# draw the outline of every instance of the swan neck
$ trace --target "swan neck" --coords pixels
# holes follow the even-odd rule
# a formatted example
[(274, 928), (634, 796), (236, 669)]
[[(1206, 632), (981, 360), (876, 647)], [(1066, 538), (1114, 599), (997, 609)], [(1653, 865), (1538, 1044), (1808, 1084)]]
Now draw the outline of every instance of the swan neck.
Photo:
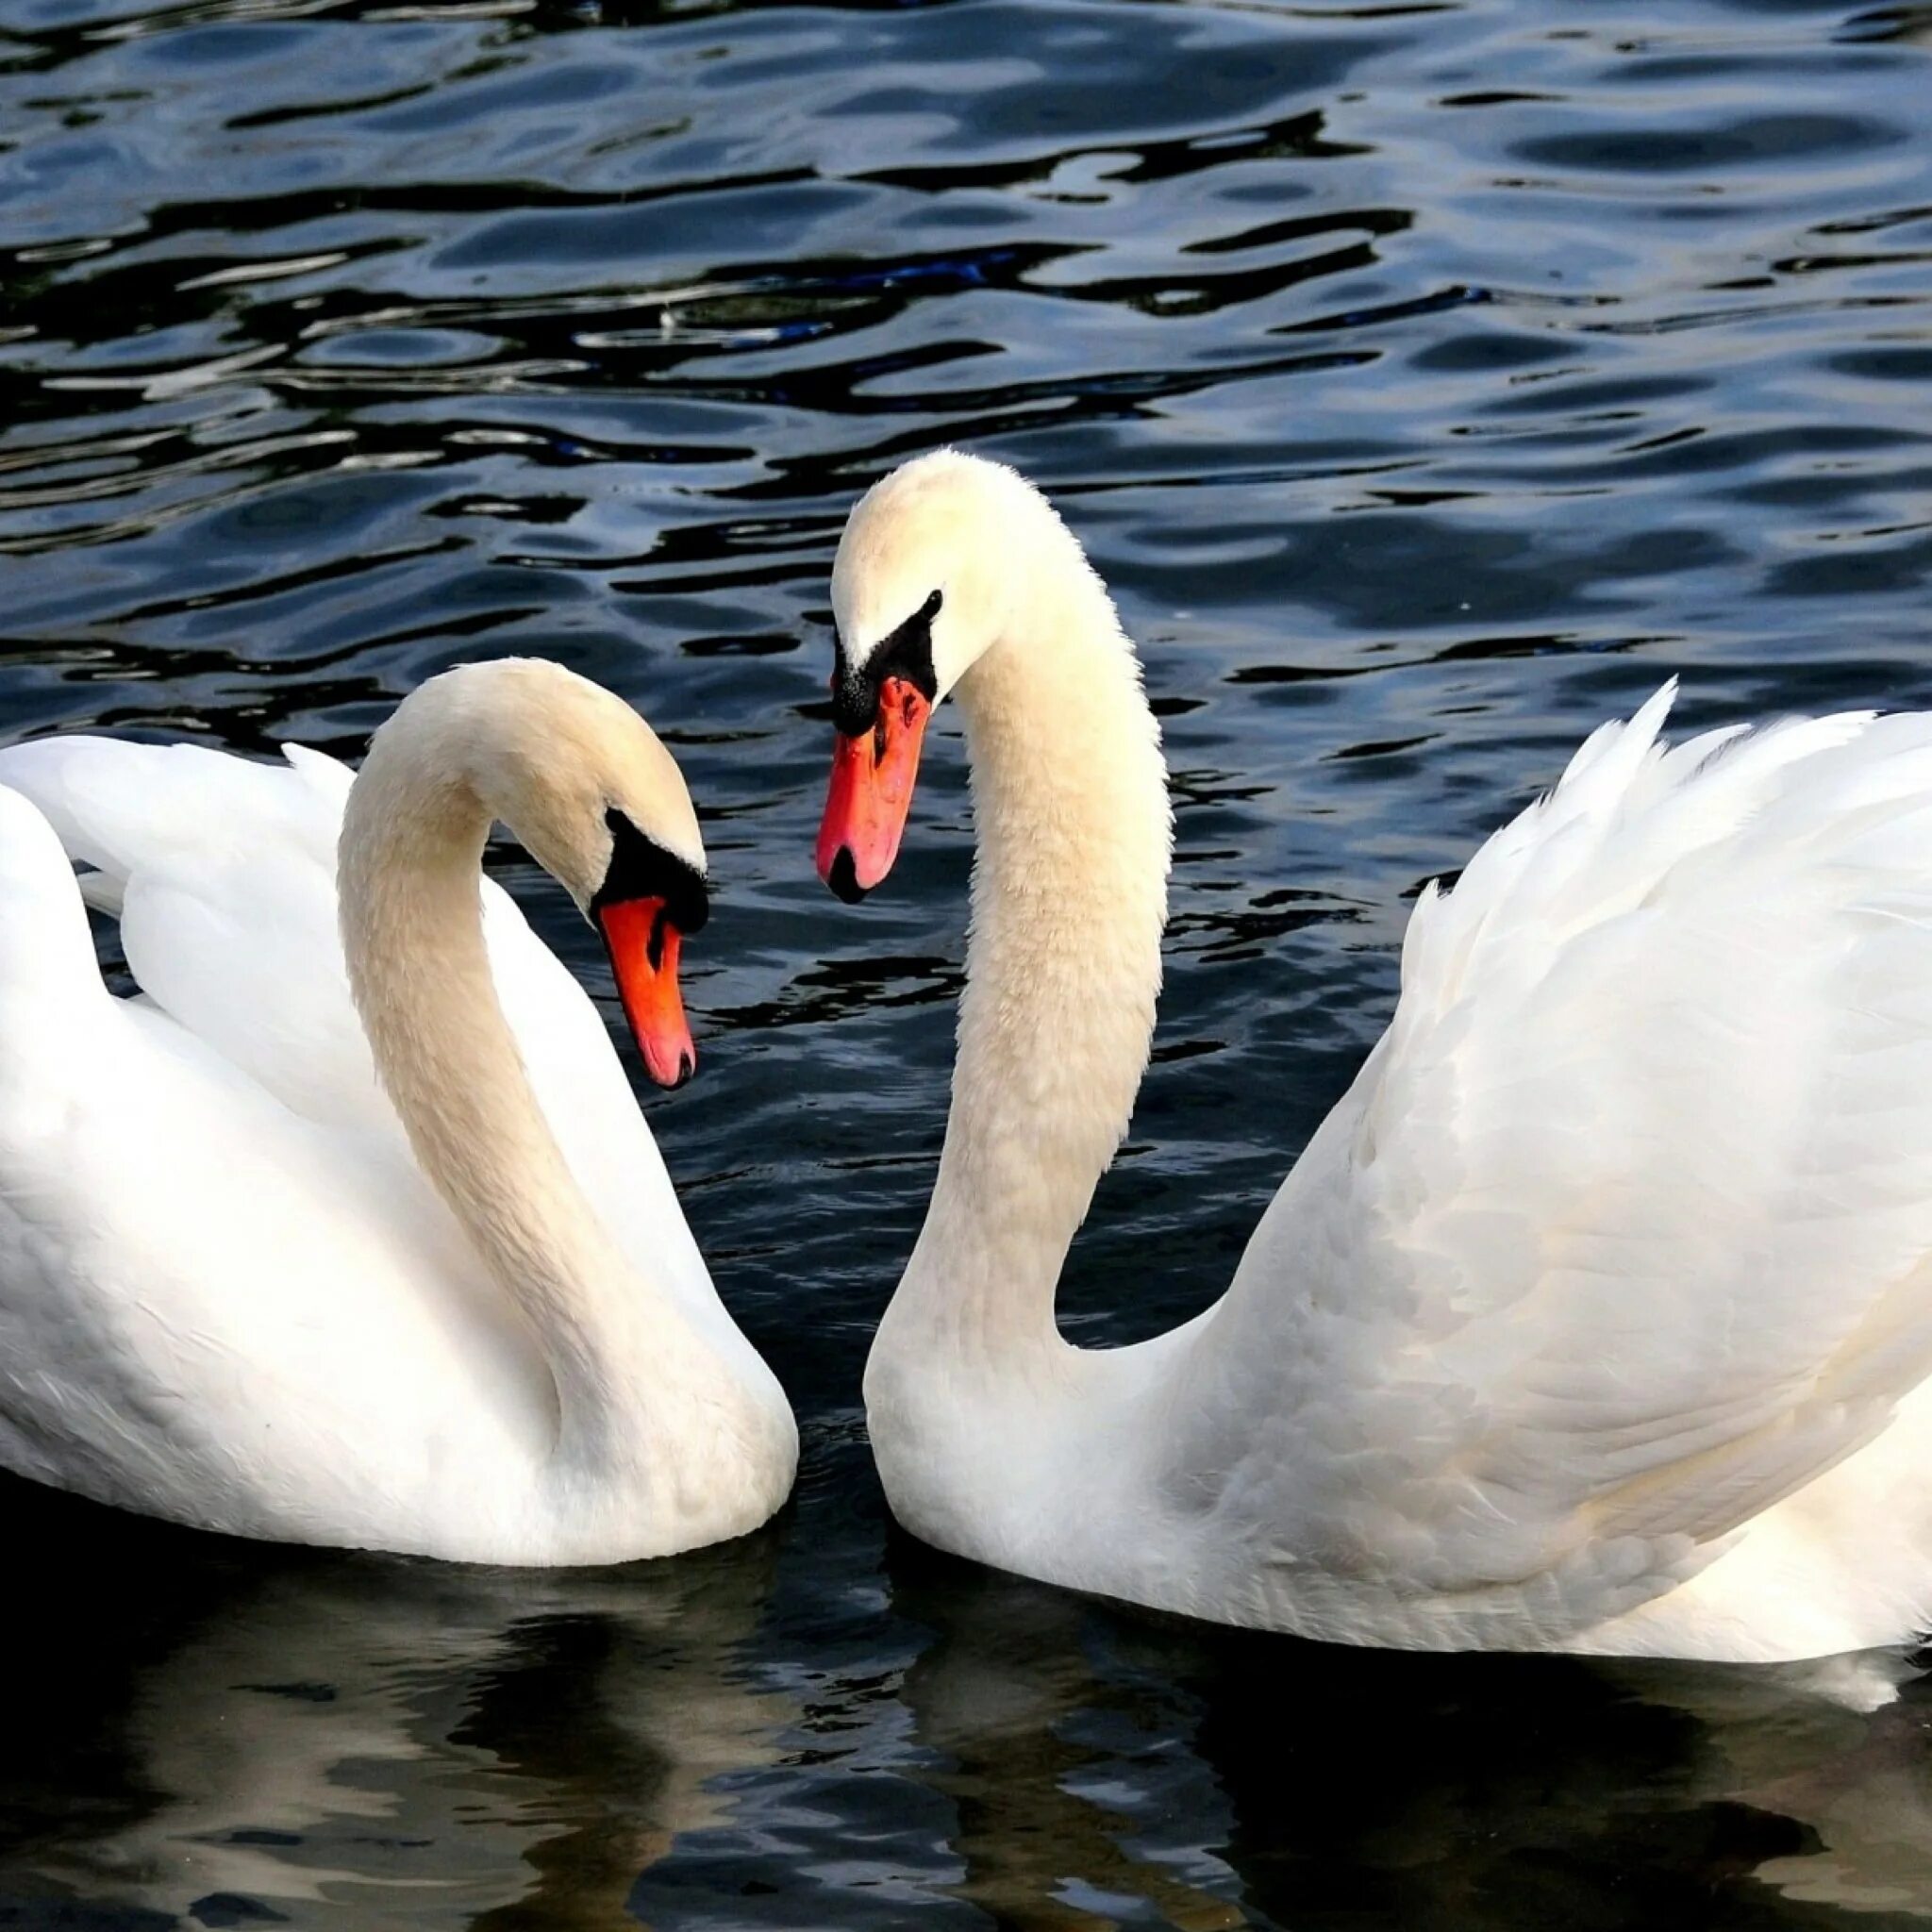
[(559, 1460), (604, 1464), (630, 1451), (623, 1391), (648, 1346), (671, 1350), (680, 1325), (667, 1296), (621, 1256), (576, 1183), (542, 1115), (495, 991), (483, 928), (480, 864), (494, 814), (472, 774), (479, 763), (461, 741), (476, 732), (475, 717), (424, 716), (407, 704), (377, 735), (349, 796), (339, 851), (340, 913), (351, 987), (380, 1077), (422, 1169), (465, 1229), (480, 1257), (528, 1320), (558, 1388)]
[(957, 691), (969, 740), (977, 850), (952, 1102), (938, 1183), (906, 1287), (967, 1350), (1000, 1357), (1061, 1350), (1053, 1307), (1063, 1258), (1124, 1133), (1146, 1062), (1159, 985), (1172, 823), (1158, 726), (1144, 697), (1138, 660), (1101, 582), (1057, 521), (1019, 608), (1025, 614), (962, 677)]

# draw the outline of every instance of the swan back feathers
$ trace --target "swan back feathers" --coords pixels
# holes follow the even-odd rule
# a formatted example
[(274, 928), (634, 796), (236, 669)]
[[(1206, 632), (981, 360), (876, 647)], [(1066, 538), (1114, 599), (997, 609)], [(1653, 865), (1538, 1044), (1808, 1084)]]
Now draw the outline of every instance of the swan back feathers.
[[(1932, 1575), (1913, 1530), (1832, 1563), (1785, 1526), (1921, 1392), (1932, 1357), (1932, 718), (1848, 714), (1660, 744), (1669, 687), (1627, 723), (1594, 735), (1554, 791), (1486, 843), (1454, 890), (1419, 904), (1404, 951), (1402, 993), (1391, 1029), (1265, 1215), (1196, 1355), (1229, 1383), (1179, 1462), (1224, 1457), (1230, 1490), (1257, 1491), (1282, 1563), (1357, 1576), (1358, 1635), (1437, 1622), (1457, 1641), (1796, 1656), (1896, 1640), (1932, 1602)], [(1793, 1582), (1789, 1615), (1757, 1606), (1747, 1636), (1693, 1632), (1699, 1574), (1739, 1541), (1749, 1561), (1861, 1579), (1839, 1593)], [(1567, 1579), (1534, 1608), (1520, 1586), (1532, 1577)], [(1225, 1418), (1265, 1418), (1238, 1451)]]

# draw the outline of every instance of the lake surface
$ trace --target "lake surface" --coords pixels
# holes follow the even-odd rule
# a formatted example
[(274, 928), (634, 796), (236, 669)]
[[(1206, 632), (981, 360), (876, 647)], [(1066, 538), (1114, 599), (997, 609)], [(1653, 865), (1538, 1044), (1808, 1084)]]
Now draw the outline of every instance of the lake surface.
[[(858, 1373), (924, 1204), (941, 1127), (971, 844), (958, 737), (941, 719), (891, 886), (855, 913), (824, 893), (809, 862), (827, 761), (828, 562), (853, 495), (899, 458), (951, 440), (1018, 463), (1058, 495), (1141, 641), (1174, 775), (1179, 847), (1157, 1064), (1065, 1286), (1069, 1332), (1098, 1344), (1152, 1333), (1213, 1297), (1267, 1196), (1389, 1016), (1407, 902), (1554, 776), (1585, 731), (1679, 673), (1684, 725), (1824, 706), (1932, 706), (1932, 8), (1784, 0), (1197, 6), (991, 0), (873, 8), (8, 0), (0, 8), (0, 733), (92, 725), (264, 751), (285, 738), (352, 756), (403, 691), (455, 660), (547, 654), (632, 696), (675, 746), (702, 808), (720, 900), (687, 965), (701, 1077), (648, 1110), (725, 1298), (791, 1389), (804, 1430), (799, 1496), (766, 1533), (685, 1560), (592, 1575), (519, 1575), (227, 1544), (9, 1487), (0, 1711), (0, 1925), (657, 1927), (1873, 1927), (1932, 1917), (1932, 1687), (1859, 1716), (1775, 1674), (1350, 1653), (1172, 1625), (940, 1559), (890, 1528), (863, 1440)], [(506, 853), (504, 877), (616, 1019), (596, 942), (550, 885)]]

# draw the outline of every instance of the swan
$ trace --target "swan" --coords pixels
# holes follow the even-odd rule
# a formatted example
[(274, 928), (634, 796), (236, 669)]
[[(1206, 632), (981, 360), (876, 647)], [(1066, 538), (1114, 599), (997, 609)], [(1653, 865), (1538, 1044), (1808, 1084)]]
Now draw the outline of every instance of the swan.
[(1053, 1317), (1061, 1263), (1128, 1121), (1155, 1020), (1172, 828), (1158, 734), (1109, 594), (1046, 499), (1010, 469), (944, 451), (894, 470), (853, 509), (835, 557), (834, 767), (816, 854), (821, 875), (848, 901), (876, 887), (895, 859), (927, 719), (950, 691), (964, 714), (977, 847), (950, 1113), (927, 1218), (872, 1346), (863, 1391), (889, 1505), (913, 1533), (953, 1553), (1062, 1586), (1198, 1618), (1354, 1643), (1786, 1660), (1902, 1642), (1927, 1627), (1932, 1565), (1932, 715), (1840, 714), (1662, 742), (1673, 687), (1587, 739), (1554, 791), (1489, 839), (1451, 891), (1425, 891), (1409, 917), (1392, 1022), (1264, 1211), (1223, 1298), (1172, 1333), (1108, 1352), (1068, 1346)]
[[(673, 758), (625, 703), (556, 665), (515, 658), (450, 670), (411, 693), (375, 735), (360, 772), (295, 746), (276, 767), (204, 748), (65, 736), (0, 750), (0, 1467), (138, 1512), (240, 1536), (505, 1564), (593, 1564), (663, 1555), (747, 1532), (779, 1507), (793, 1479), (796, 1431), (777, 1382), (723, 1309), (595, 1008), (479, 863), (499, 817), (601, 927), (646, 1066), (662, 1082), (681, 1080), (694, 1058), (675, 980), (682, 940), (706, 914), (705, 857), (693, 810)], [(139, 996), (112, 997), (98, 968), (83, 899), (116, 912)]]

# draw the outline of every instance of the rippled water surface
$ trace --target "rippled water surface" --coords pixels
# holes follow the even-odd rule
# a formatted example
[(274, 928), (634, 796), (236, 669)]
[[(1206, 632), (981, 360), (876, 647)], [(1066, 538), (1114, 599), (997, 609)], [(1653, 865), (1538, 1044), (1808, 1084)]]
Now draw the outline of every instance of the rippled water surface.
[[(1019, 463), (1058, 494), (1142, 642), (1174, 769), (1180, 838), (1162, 1031), (1132, 1139), (1073, 1261), (1066, 1321), (1088, 1342), (1150, 1333), (1214, 1294), (1266, 1195), (1389, 1014), (1406, 901), (1542, 784), (1589, 725), (1680, 673), (1687, 723), (1829, 704), (1932, 705), (1926, 578), (1932, 568), (1932, 10), (1778, 0), (1431, 0), (1350, 7), (993, 0), (872, 8), (7, 0), (0, 7), (0, 729), (100, 724), (259, 751), (284, 737), (353, 755), (399, 694), (453, 660), (534, 650), (630, 694), (673, 740), (701, 804), (722, 899), (688, 970), (705, 1071), (650, 1114), (726, 1298), (790, 1386), (805, 1429), (800, 1496), (766, 1534), (681, 1561), (591, 1576), (517, 1576), (225, 1545), (10, 1488), (0, 1780), (0, 1924), (1159, 1927), (1870, 1926), (1932, 1915), (1931, 1694), (1857, 1717), (1761, 1674), (1350, 1654), (1172, 1626), (938, 1559), (888, 1529), (857, 1408), (863, 1349), (918, 1224), (941, 1130), (970, 843), (958, 741), (941, 729), (894, 886), (858, 913), (832, 905), (808, 863), (825, 762), (826, 568), (852, 495), (900, 456), (951, 440)], [(505, 876), (615, 1017), (606, 968), (558, 892), (506, 857)]]

